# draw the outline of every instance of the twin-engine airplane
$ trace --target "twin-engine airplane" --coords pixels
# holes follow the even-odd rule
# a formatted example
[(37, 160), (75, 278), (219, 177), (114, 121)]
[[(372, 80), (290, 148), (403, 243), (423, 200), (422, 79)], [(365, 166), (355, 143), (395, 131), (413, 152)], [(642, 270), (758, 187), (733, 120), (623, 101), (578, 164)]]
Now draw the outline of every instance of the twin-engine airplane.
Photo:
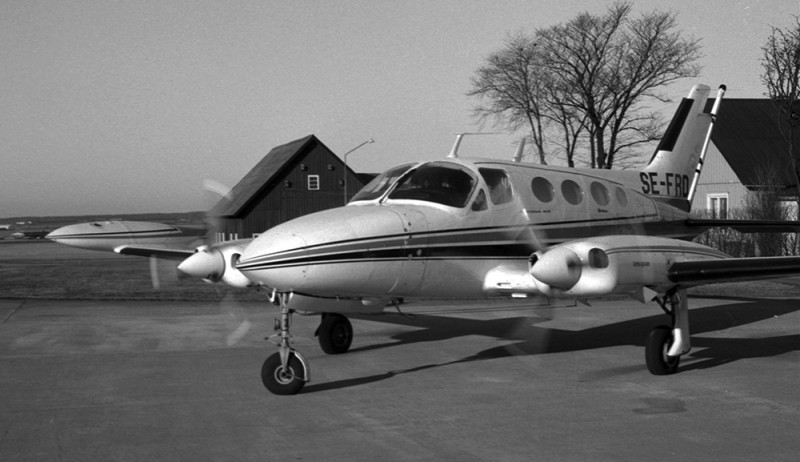
[[(46, 237), (60, 244), (90, 250), (111, 251), (125, 255), (132, 255), (184, 261), (190, 257), (200, 254), (206, 257), (202, 274), (189, 270), (184, 272), (192, 276), (200, 277), (208, 282), (222, 282), (237, 288), (244, 288), (253, 284), (232, 267), (231, 258), (240, 255), (244, 248), (252, 239), (235, 240), (217, 244), (199, 244), (208, 241), (208, 233), (205, 227), (197, 226), (177, 226), (163, 223), (138, 221), (115, 220), (81, 223), (64, 226), (49, 233)], [(197, 261), (201, 256), (192, 260)]]
[[(197, 227), (180, 227), (162, 223), (138, 221), (113, 220), (115, 221), (98, 221), (64, 226), (53, 231), (46, 236), (49, 239), (65, 245), (92, 250), (115, 251), (123, 254), (127, 253), (139, 255), (148, 254), (145, 249), (152, 248), (154, 252), (161, 252), (173, 249), (188, 249), (190, 245), (204, 238), (205, 229)], [(186, 258), (194, 252), (190, 250), (175, 250), (176, 255)]]
[[(649, 164), (642, 171), (614, 171), (564, 168), (486, 159), (462, 159), (454, 152), (446, 159), (398, 166), (378, 176), (343, 207), (306, 215), (274, 227), (253, 240), (202, 246), (178, 266), (186, 273), (239, 286), (251, 285), (267, 288), (281, 312), (276, 325), (279, 352), (266, 359), (261, 372), (264, 385), (275, 394), (295, 394), (310, 380), (307, 361), (291, 345), (290, 322), (293, 312), (320, 312), (322, 320), (317, 332), (322, 349), (330, 355), (347, 352), (354, 333), (346, 313), (381, 313), (387, 305), (411, 299), (468, 299), (507, 297), (554, 296), (580, 299), (624, 293), (643, 302), (654, 299), (671, 318), (673, 325), (656, 327), (647, 338), (645, 353), (647, 368), (656, 375), (676, 373), (681, 357), (691, 349), (686, 288), (711, 282), (767, 278), (800, 273), (800, 258), (788, 257), (738, 259), (689, 240), (712, 226), (731, 226), (743, 231), (796, 231), (798, 223), (740, 222), (689, 219), (689, 211), (716, 114), (726, 89), (721, 86), (710, 114), (704, 111), (710, 88), (697, 84), (683, 100)], [(153, 254), (153, 249), (128, 245), (124, 253)]]

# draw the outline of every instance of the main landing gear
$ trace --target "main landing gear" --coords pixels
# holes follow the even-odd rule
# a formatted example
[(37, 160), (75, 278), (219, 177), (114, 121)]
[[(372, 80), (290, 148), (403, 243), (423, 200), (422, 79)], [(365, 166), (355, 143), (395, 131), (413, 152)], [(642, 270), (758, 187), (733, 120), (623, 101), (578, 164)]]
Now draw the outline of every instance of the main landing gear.
[(321, 322), (315, 334), (318, 338), (322, 350), (327, 354), (341, 354), (347, 352), (352, 344), (353, 336), (353, 329), (351, 324), (347, 317), (337, 313), (323, 313)]
[(651, 331), (647, 339), (645, 347), (645, 357), (648, 370), (655, 375), (669, 375), (677, 371), (681, 355), (688, 353), (691, 349), (688, 314), (688, 302), (685, 290), (668, 292), (663, 298), (657, 297), (655, 300), (672, 319), (672, 326), (658, 326)]
[[(290, 332), (291, 318), (294, 311), (288, 307), (292, 293), (274, 293), (271, 300), (280, 307), (280, 318), (276, 320), (275, 328), (276, 333), (269, 338), (274, 339), (279, 351), (268, 357), (263, 364), (261, 373), (263, 385), (271, 392), (280, 395), (292, 395), (298, 393), (310, 379), (308, 364), (301, 354), (291, 346), (291, 336)], [(353, 339), (353, 328), (347, 317), (337, 313), (323, 313), (321, 322), (315, 334), (323, 351), (328, 354), (341, 354), (349, 350)]]

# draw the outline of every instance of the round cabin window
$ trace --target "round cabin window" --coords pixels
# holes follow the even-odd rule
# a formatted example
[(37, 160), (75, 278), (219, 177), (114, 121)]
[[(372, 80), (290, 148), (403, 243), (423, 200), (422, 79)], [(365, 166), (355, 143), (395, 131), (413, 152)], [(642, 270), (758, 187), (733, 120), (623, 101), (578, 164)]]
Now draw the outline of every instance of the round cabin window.
[(532, 191), (537, 199), (544, 203), (548, 203), (552, 201), (555, 194), (555, 190), (553, 186), (550, 181), (542, 177), (536, 177), (532, 180), (531, 185)]
[(567, 179), (569, 180), (564, 180), (561, 186), (561, 190), (564, 197), (570, 204), (577, 205), (581, 203), (583, 199), (583, 191), (580, 185), (574, 181)]
[(618, 187), (615, 191), (615, 195), (617, 201), (621, 207), (626, 207), (628, 204), (628, 198), (626, 193), (623, 189)]
[(607, 206), (610, 202), (610, 195), (609, 191), (606, 186), (599, 182), (593, 182), (590, 187), (590, 190), (592, 197), (597, 204), (601, 206)]

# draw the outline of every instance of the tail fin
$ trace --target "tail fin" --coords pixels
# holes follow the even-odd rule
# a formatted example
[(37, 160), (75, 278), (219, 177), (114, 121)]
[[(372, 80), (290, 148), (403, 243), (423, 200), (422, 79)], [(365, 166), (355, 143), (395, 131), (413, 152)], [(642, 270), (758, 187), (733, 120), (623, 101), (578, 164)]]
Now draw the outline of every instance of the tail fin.
[(643, 191), (647, 194), (681, 202), (683, 207), (689, 209), (708, 144), (715, 115), (725, 90), (725, 85), (721, 86), (711, 113), (704, 113), (710, 87), (703, 85), (695, 85), (687, 97), (682, 100), (676, 112), (647, 167), (640, 174), (643, 185)]

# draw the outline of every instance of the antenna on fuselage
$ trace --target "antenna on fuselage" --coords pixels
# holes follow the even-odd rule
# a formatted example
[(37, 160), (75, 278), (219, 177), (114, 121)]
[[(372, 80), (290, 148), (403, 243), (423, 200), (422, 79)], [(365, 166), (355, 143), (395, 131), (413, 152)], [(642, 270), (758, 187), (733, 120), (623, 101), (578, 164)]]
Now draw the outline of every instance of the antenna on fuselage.
[(456, 139), (454, 144), (450, 152), (447, 156), (449, 158), (458, 158), (458, 150), (462, 140), (465, 135), (500, 135), (504, 133), (490, 132), (464, 132), (462, 133), (456, 133)]
[(517, 163), (521, 162), (526, 142), (527, 137), (522, 137), (520, 140), (517, 150), (513, 158), (513, 162)]
[(727, 88), (725, 85), (720, 85), (716, 99), (709, 114), (710, 118), (710, 122), (698, 162), (695, 172), (687, 197), (688, 202), (691, 204), (693, 200), (703, 165), (705, 156), (707, 151), (716, 117), (720, 104)]

